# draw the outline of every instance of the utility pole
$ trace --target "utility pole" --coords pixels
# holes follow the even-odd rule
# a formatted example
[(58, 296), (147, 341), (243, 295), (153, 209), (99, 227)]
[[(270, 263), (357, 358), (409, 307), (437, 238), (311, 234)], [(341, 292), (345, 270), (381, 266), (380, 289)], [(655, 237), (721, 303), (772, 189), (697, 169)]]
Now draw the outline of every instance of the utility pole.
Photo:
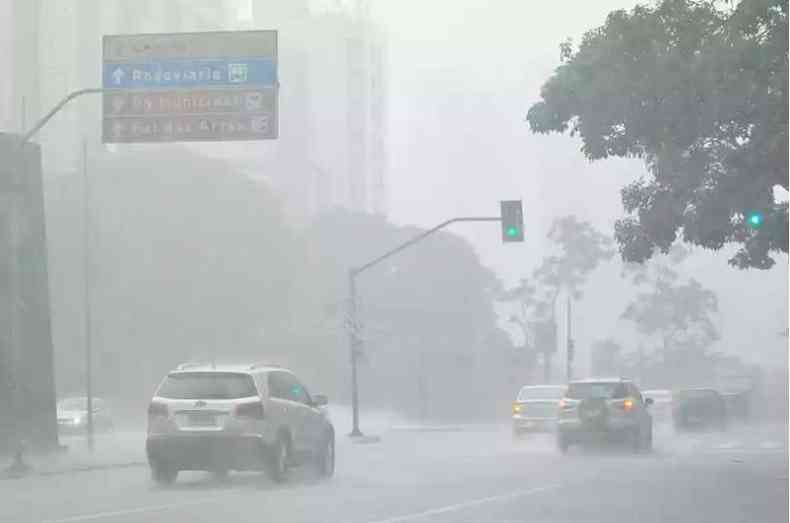
[[(25, 360), (23, 356), (21, 314), (20, 307), (22, 303), (22, 289), (20, 289), (20, 265), (19, 260), (22, 241), (20, 227), (22, 205), (19, 201), (20, 196), (15, 194), (9, 200), (8, 224), (9, 228), (10, 264), (9, 270), (10, 304), (10, 332), (11, 346), (9, 362), (11, 369), (16, 369), (16, 373), (9, 371), (8, 375), (11, 381), (11, 412), (13, 416), (21, 416), (24, 394), (21, 368)], [(27, 422), (23, 422), (17, 432), (16, 436), (20, 445), (25, 438), (29, 437), (30, 427)]]
[(94, 447), (93, 401), (92, 380), (92, 355), (91, 278), (90, 220), (90, 208), (91, 204), (87, 154), (87, 140), (83, 139), (82, 149), (83, 163), (83, 219), (84, 289), (84, 326), (86, 391), (87, 405), (87, 438), (88, 448), (92, 451)]
[(350, 352), (352, 400), (352, 430), (350, 434), (351, 437), (357, 437), (362, 436), (359, 425), (358, 386), (357, 366), (361, 343), (357, 319), (357, 296), (355, 275), (355, 270), (351, 269), (348, 276), (349, 282), (349, 299), (348, 324)]
[(567, 334), (566, 361), (566, 373), (567, 381), (570, 382), (573, 378), (574, 341), (572, 337), (571, 322), (571, 307), (572, 301), (570, 293), (567, 298), (566, 322), (567, 330), (566, 329)]
[(557, 302), (561, 289), (558, 287), (555, 291), (552, 301), (551, 310), (551, 321), (553, 332), (552, 338), (554, 346), (550, 347), (546, 346), (546, 350), (544, 353), (544, 383), (549, 385), (551, 378), (551, 373), (552, 355), (557, 349), (557, 341), (558, 324), (556, 314)]

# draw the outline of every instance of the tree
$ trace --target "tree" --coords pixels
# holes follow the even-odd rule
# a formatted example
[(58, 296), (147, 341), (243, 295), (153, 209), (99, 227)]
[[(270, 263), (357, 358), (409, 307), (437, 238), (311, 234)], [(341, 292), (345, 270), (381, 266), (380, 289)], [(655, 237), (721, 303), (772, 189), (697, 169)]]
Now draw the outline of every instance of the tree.
[(559, 254), (545, 257), (532, 276), (551, 293), (551, 304), (555, 301), (561, 289), (566, 289), (574, 299), (582, 298), (582, 287), (591, 273), (602, 262), (610, 259), (613, 255), (610, 239), (596, 230), (589, 222), (580, 221), (573, 215), (554, 220), (547, 236), (559, 249)]
[[(321, 313), (317, 296), (323, 296), (323, 274), (303, 239), (287, 224), (270, 189), (230, 169), (224, 162), (201, 157), (181, 148), (151, 150), (144, 155), (115, 153), (90, 158), (92, 224), (90, 228), (94, 349), (97, 393), (129, 400), (146, 397), (171, 367), (188, 359), (248, 360), (270, 358), (300, 368), (317, 360), (316, 349), (326, 346), (325, 337), (316, 326)], [(83, 322), (82, 177), (73, 173), (50, 180), (47, 197), (49, 250), (58, 386), (62, 392), (71, 394), (83, 390)]]
[(617, 375), (622, 374), (623, 366), (622, 358), (623, 354), (623, 348), (619, 343), (612, 339), (603, 339), (592, 344), (591, 351), (591, 368), (593, 375), (601, 376), (608, 375)]
[[(522, 279), (516, 287), (505, 291), (499, 300), (506, 303), (515, 303), (518, 307), (517, 311), (509, 316), (508, 322), (518, 327), (523, 337), (523, 344), (521, 350), (525, 366), (530, 373), (537, 364), (538, 346), (539, 342), (536, 332), (538, 319), (546, 313), (542, 311), (549, 306), (538, 299), (536, 286), (527, 279)], [(521, 363), (521, 358), (517, 357), (515, 363)]]
[[(642, 263), (658, 251), (666, 253), (680, 235), (684, 242), (715, 250), (730, 242), (742, 247), (729, 262), (739, 268), (770, 268), (774, 262), (770, 253), (788, 251), (788, 205), (774, 202), (774, 186), (788, 188), (788, 33), (786, 0), (741, 0), (733, 8), (730, 1), (662, 0), (652, 7), (636, 6), (630, 13), (622, 10), (610, 13), (604, 25), (586, 33), (575, 53), (566, 41), (561, 47), (562, 63), (541, 89), (541, 100), (529, 109), (527, 117), (531, 130), (538, 133), (567, 132), (581, 137), (583, 154), (592, 161), (612, 156), (643, 158), (649, 171), (646, 176), (622, 188), (622, 200), (627, 215), (615, 224), (615, 234), (623, 260)], [(765, 216), (760, 228), (751, 228), (746, 219), (753, 211)]]
[[(357, 278), (359, 320), (362, 325), (364, 364), (359, 376), (363, 404), (402, 409), (408, 413), (438, 416), (469, 416), (496, 412), (495, 406), (513, 393), (504, 377), (509, 370), (512, 345), (498, 326), (492, 299), (501, 293), (501, 285), (493, 273), (482, 265), (472, 245), (455, 234), (440, 232), (390, 258)], [(420, 228), (395, 226), (381, 217), (336, 210), (317, 217), (308, 233), (315, 250), (332, 277), (331, 295), (342, 299), (348, 296), (347, 269), (362, 264), (422, 232)], [(347, 349), (343, 344), (340, 376), (348, 376)]]
[(519, 312), (510, 320), (521, 326), (526, 340), (535, 340), (530, 346), (528, 341), (526, 346), (527, 352), (543, 352), (547, 379), (549, 374), (550, 354), (555, 350), (556, 342), (545, 345), (537, 341), (539, 329), (544, 330), (548, 323), (556, 334), (556, 302), (563, 289), (574, 299), (582, 298), (582, 288), (591, 273), (600, 263), (609, 259), (613, 256), (610, 239), (596, 230), (590, 223), (578, 220), (575, 216), (565, 216), (554, 220), (547, 236), (555, 246), (558, 253), (544, 257), (538, 268), (533, 272), (531, 280), (522, 280), (519, 285), (503, 294), (502, 301), (519, 302)]
[(658, 340), (665, 379), (669, 375), (697, 370), (713, 356), (706, 351), (720, 338), (712, 317), (718, 310), (716, 294), (705, 288), (693, 278), (683, 282), (678, 273), (669, 264), (679, 264), (689, 253), (677, 245), (670, 253), (668, 264), (656, 259), (648, 265), (627, 266), (626, 271), (640, 291), (622, 313), (622, 318), (631, 321), (642, 335)]

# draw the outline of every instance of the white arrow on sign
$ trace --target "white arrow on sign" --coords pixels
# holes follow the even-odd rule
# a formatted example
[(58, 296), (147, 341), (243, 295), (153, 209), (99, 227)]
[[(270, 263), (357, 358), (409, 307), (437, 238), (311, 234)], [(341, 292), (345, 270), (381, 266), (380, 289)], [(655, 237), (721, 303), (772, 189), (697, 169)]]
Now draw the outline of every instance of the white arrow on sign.
[(122, 68), (118, 67), (113, 71), (112, 76), (116, 84), (120, 85), (122, 80), (125, 75), (125, 73)]

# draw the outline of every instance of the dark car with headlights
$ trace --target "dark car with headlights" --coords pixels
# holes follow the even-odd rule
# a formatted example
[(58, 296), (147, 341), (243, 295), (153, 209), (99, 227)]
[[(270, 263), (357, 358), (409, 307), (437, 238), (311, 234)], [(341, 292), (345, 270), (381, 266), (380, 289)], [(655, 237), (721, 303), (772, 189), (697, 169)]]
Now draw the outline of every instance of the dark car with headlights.
[(571, 382), (559, 404), (557, 435), (558, 446), (564, 454), (571, 445), (610, 442), (624, 444), (636, 452), (648, 451), (652, 449), (652, 417), (647, 408), (654, 402), (649, 398), (644, 398), (636, 384), (626, 379), (617, 378), (613, 379), (592, 379)]
[(679, 390), (673, 393), (673, 420), (675, 429), (679, 431), (712, 428), (722, 430), (726, 428), (727, 422), (727, 404), (724, 396), (716, 390), (707, 388)]

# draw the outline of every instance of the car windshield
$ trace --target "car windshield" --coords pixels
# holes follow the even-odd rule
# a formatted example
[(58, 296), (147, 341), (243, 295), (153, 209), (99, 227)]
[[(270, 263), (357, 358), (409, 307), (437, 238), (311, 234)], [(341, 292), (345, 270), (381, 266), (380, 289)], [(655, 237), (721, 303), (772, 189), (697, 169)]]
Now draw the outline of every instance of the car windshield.
[(523, 387), (517, 397), (518, 401), (537, 400), (558, 400), (562, 398), (563, 390), (561, 387)]
[(157, 395), (164, 398), (177, 399), (235, 399), (256, 396), (257, 392), (252, 378), (248, 374), (215, 372), (210, 373), (203, 372), (199, 373), (177, 373), (169, 375), (159, 388)]
[(573, 383), (569, 385), (566, 396), (572, 399), (611, 399), (620, 398), (625, 396), (625, 388), (621, 382), (587, 382), (583, 383)]
[(69, 398), (63, 400), (58, 404), (58, 408), (62, 410), (87, 410), (87, 398)]

